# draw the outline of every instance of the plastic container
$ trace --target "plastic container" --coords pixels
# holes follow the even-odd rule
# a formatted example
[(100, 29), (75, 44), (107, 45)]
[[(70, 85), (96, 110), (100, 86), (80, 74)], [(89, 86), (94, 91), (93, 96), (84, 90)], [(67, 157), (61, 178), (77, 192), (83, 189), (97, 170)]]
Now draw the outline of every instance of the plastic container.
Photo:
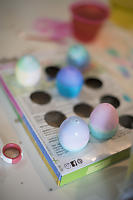
[(128, 29), (133, 29), (133, 1), (131, 0), (110, 0), (111, 12), (111, 20), (118, 25)]
[(83, 42), (88, 42), (93, 40), (96, 36), (100, 29), (103, 24), (104, 21), (108, 18), (109, 14), (109, 8), (105, 4), (97, 2), (88, 1), (82, 2), (77, 2), (71, 5), (70, 10), (71, 8), (72, 16), (72, 28), (74, 36), (79, 40)]

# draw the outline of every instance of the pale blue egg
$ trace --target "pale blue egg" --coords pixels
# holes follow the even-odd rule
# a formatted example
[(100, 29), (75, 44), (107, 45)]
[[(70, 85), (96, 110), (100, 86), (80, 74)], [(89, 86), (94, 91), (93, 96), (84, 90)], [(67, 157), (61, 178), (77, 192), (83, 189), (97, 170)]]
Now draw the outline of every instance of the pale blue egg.
[(90, 57), (88, 52), (84, 46), (82, 45), (76, 44), (78, 45), (73, 45), (73, 46), (69, 48), (67, 56), (67, 62), (68, 64), (76, 67), (80, 69), (81, 71), (84, 67), (88, 67), (90, 62)]
[(86, 124), (84, 120), (83, 121), (80, 117), (74, 116), (67, 118), (61, 125), (59, 131), (59, 141), (63, 148), (69, 151), (79, 151), (84, 148), (87, 144), (90, 138), (88, 125)]

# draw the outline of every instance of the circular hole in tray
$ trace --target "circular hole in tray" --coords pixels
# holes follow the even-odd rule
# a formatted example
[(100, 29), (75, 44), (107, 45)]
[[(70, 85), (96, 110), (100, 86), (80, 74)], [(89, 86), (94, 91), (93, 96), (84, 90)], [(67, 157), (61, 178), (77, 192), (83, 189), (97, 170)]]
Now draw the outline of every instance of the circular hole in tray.
[(120, 125), (124, 127), (129, 129), (133, 129), (133, 116), (129, 115), (123, 115), (119, 117), (119, 121)]
[(101, 97), (100, 102), (103, 103), (109, 103), (115, 107), (116, 108), (118, 108), (120, 106), (120, 102), (118, 98), (114, 96), (110, 95), (105, 95)]
[(85, 103), (80, 103), (76, 105), (75, 105), (73, 109), (74, 111), (78, 116), (88, 118), (89, 117), (91, 112), (92, 112), (93, 108), (93, 107)]
[(18, 149), (11, 147), (7, 149), (4, 151), (5, 156), (9, 157), (10, 158), (14, 158), (18, 157), (20, 153)]
[(48, 75), (48, 77), (53, 79), (54, 77), (55, 79), (58, 72), (59, 72), (60, 68), (60, 67), (56, 65), (54, 66), (48, 66), (44, 69), (46, 74)]
[(93, 78), (89, 77), (91, 78), (86, 78), (85, 81), (85, 85), (89, 87), (94, 89), (98, 89), (102, 87), (103, 85), (102, 81), (96, 78), (91, 77)]
[(31, 99), (34, 103), (42, 105), (47, 104), (50, 102), (51, 98), (51, 96), (47, 93), (43, 91), (35, 91), (37, 92), (33, 92), (30, 97)]
[(44, 118), (48, 125), (55, 127), (60, 127), (60, 126), (62, 123), (66, 118), (66, 116), (62, 113), (58, 111), (51, 111), (47, 113), (46, 113)]

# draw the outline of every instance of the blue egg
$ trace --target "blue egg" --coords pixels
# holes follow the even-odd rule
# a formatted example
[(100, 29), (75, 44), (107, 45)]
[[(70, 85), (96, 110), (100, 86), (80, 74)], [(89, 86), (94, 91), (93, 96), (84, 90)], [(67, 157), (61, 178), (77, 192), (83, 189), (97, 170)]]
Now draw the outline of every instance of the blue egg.
[(76, 67), (80, 69), (81, 70), (85, 67), (87, 67), (89, 65), (90, 61), (90, 57), (87, 50), (86, 50), (84, 46), (80, 45), (73, 45), (68, 51), (67, 58), (67, 62), (68, 64)]
[(72, 98), (76, 97), (80, 92), (83, 85), (83, 77), (80, 71), (74, 67), (70, 66), (69, 66), (62, 68), (58, 73), (56, 79), (56, 85), (58, 90), (61, 95), (65, 97)]
[(60, 127), (59, 132), (59, 136), (58, 134), (60, 144), (61, 144), (63, 148), (69, 151), (79, 151), (84, 148), (87, 144), (89, 140), (90, 137), (88, 125), (86, 124), (84, 120), (83, 121), (80, 117), (74, 116), (72, 116), (63, 121), (63, 122)]

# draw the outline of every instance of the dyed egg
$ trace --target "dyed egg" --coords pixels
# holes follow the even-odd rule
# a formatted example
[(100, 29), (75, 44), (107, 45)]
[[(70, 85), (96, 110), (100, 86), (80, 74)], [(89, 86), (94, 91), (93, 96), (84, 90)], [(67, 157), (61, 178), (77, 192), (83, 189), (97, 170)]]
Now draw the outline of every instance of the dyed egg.
[(36, 85), (39, 80), (40, 80), (41, 76), (41, 67), (39, 63), (35, 57), (30, 55), (26, 55), (28, 56), (24, 56), (19, 59), (16, 65), (16, 78), (19, 83), (24, 86), (27, 87)]
[(68, 64), (76, 67), (81, 70), (83, 70), (81, 69), (89, 65), (90, 59), (90, 57), (87, 50), (86, 50), (84, 46), (80, 45), (73, 45), (68, 51), (67, 58), (67, 62)]
[(88, 126), (81, 118), (74, 116), (72, 116), (63, 121), (63, 122), (60, 127), (59, 132), (59, 141), (63, 148), (69, 151), (78, 151), (84, 148), (87, 144), (89, 140), (89, 130)]
[(101, 140), (105, 140), (110, 138), (114, 136), (117, 131), (118, 127), (118, 124), (119, 120), (118, 115), (116, 110), (111, 104), (107, 103), (101, 103), (103, 104), (99, 104), (92, 112), (90, 116), (90, 121), (89, 126), (91, 134), (96, 138)]
[(56, 85), (59, 92), (62, 96), (70, 98), (76, 97), (79, 93), (83, 85), (83, 77), (80, 71), (74, 67), (70, 66), (67, 66), (67, 67), (61, 69), (58, 73), (56, 79)]

